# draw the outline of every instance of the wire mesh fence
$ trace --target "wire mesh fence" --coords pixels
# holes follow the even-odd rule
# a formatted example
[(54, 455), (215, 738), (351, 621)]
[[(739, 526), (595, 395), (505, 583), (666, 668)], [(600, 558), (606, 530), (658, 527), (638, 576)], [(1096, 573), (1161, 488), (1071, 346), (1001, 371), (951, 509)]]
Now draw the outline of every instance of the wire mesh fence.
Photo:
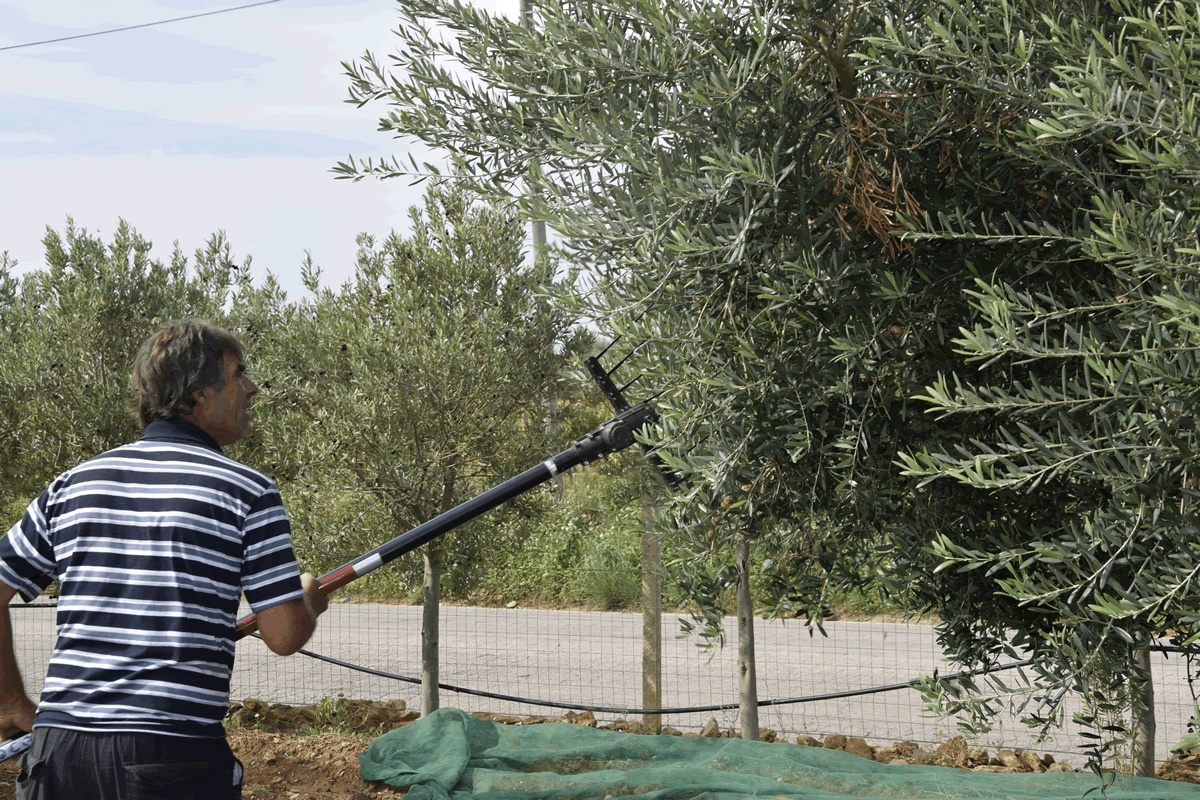
[[(570, 709), (592, 709), (600, 722), (639, 718), (642, 708), (642, 618), (640, 614), (570, 610), (444, 606), (440, 610), (440, 662), (441, 704), (473, 712), (555, 717)], [(801, 620), (756, 620), (755, 633), (760, 725), (790, 739), (801, 734), (822, 738), (831, 734), (859, 736), (881, 746), (904, 740), (935, 746), (956, 734), (955, 721), (928, 717), (916, 690), (892, 687), (947, 668), (929, 626), (896, 622), (829, 622), (824, 635), (811, 633)], [(407, 605), (334, 602), (305, 650), (354, 667), (302, 655), (281, 659), (254, 638), (240, 641), (232, 688), (233, 698), (254, 697), (274, 704), (307, 705), (338, 695), (380, 703), (399, 698), (419, 708), (421, 607)], [(706, 651), (698, 637), (681, 635), (677, 617), (665, 613), (662, 622), (662, 724), (693, 732), (713, 718), (724, 729), (738, 729), (737, 633), (734, 619), (727, 619), (725, 644)], [(1183, 736), (1193, 708), (1186, 660), (1172, 653), (1154, 657), (1159, 758)], [(31, 696), (39, 692), (54, 638), (54, 606), (17, 606), (12, 614), (18, 659)], [(1010, 718), (972, 743), (991, 749), (1024, 747), (1082, 762), (1080, 731), (1070, 722), (1047, 742), (1034, 744), (1027, 728)]]

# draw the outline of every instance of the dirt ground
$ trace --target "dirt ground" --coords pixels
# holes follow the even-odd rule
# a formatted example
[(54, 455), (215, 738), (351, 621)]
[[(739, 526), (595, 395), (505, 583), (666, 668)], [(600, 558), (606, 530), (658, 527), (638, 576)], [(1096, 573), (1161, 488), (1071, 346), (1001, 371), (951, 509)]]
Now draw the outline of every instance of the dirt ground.
[[(402, 797), (403, 793), (390, 787), (367, 786), (360, 777), (357, 755), (367, 749), (372, 737), (331, 733), (300, 735), (234, 727), (228, 732), (230, 745), (245, 767), (243, 800), (383, 800)], [(0, 763), (0, 800), (14, 800), (18, 758)]]
[[(383, 730), (406, 724), (419, 715), (405, 710), (401, 701), (391, 701), (385, 706), (370, 705), (367, 701), (343, 700), (333, 707), (340, 730), (367, 730), (371, 733), (312, 732), (311, 724), (323, 722), (321, 708), (270, 705), (251, 699), (234, 704), (226, 724), (230, 745), (244, 766), (243, 800), (385, 800), (402, 797), (404, 792), (382, 784), (365, 784), (360, 777), (358, 757)], [(913, 742), (903, 742), (887, 748), (870, 747), (865, 741), (836, 735), (822, 742), (802, 735), (795, 740), (798, 744), (844, 750), (869, 759), (897, 764), (931, 764), (994, 772), (1017, 772), (1072, 771), (1069, 767), (1021, 750), (990, 753), (970, 746), (959, 736), (932, 751), (924, 752)], [(1200, 784), (1200, 754), (1159, 763), (1157, 778)], [(569, 712), (555, 721), (535, 716), (523, 719), (492, 714), (476, 715), (511, 724), (530, 724), (559, 721), (598, 727), (592, 714)], [(19, 758), (0, 762), (0, 800), (14, 800)], [(633, 734), (642, 732), (639, 723), (620, 722), (599, 726)], [(737, 731), (717, 729), (713, 720), (699, 736), (737, 736)], [(776, 741), (775, 732), (764, 730), (764, 741)], [(681, 735), (670, 728), (663, 731)]]
[(229, 731), (230, 745), (246, 769), (243, 790), (243, 800), (367, 800), (402, 797), (403, 792), (385, 786), (367, 786), (360, 777), (358, 755), (366, 749), (372, 737), (332, 733), (301, 736), (246, 729)]

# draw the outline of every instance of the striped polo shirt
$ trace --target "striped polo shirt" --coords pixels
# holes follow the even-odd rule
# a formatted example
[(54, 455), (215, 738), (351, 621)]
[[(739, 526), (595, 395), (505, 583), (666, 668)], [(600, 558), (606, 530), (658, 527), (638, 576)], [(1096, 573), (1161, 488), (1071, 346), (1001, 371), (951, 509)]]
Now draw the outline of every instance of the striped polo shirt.
[(265, 476), (225, 456), (214, 440), (195, 426), (178, 421), (154, 421), (140, 440), (91, 459), (59, 476), (0, 541), (0, 578), (31, 602), (57, 577), (60, 585), (56, 639), (34, 725), (92, 731), (117, 731), (217, 738), (225, 736), (221, 721), (228, 706), (237, 610), (242, 592), (255, 612), (303, 596), (287, 518), (276, 486)]

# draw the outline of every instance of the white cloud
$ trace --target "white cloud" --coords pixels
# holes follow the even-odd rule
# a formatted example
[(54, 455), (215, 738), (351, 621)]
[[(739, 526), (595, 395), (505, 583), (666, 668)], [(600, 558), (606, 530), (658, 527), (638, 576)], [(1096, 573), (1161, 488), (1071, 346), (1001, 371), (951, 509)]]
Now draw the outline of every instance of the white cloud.
[[(395, 12), (394, 0), (289, 0), (279, 3), (160, 26), (0, 52), (0, 246), (29, 269), (44, 263), (40, 241), (47, 225), (60, 230), (69, 214), (78, 225), (109, 236), (122, 217), (155, 243), (154, 255), (167, 260), (175, 238), (189, 254), (216, 230), (225, 230), (238, 253), (252, 255), (256, 272), (273, 271), (292, 295), (302, 291), (297, 268), (307, 248), (335, 283), (352, 274), (356, 235), (363, 231), (381, 234), (406, 223), (406, 208), (420, 202), (422, 189), (397, 182), (338, 182), (328, 170), (349, 155), (403, 154), (405, 145), (375, 131), (383, 107), (359, 109), (344, 103), (348, 86), (339, 64), (369, 50), (388, 51)], [(214, 10), (212, 0), (112, 0), (103, 4), (81, 0), (14, 0), (0, 6), (0, 47)]]
[(56, 141), (52, 135), (44, 133), (0, 133), (0, 142), (52, 142)]
[[(357, 233), (383, 234), (407, 224), (407, 208), (420, 202), (423, 190), (398, 181), (338, 182), (328, 170), (347, 156), (403, 155), (410, 145), (375, 130), (385, 105), (357, 108), (345, 102), (348, 84), (340, 65), (370, 50), (382, 56), (392, 52), (397, 0), (286, 0), (278, 3), (163, 25), (0, 52), (0, 246), (27, 269), (43, 264), (42, 239), (47, 225), (60, 230), (69, 214), (77, 225), (109, 237), (122, 217), (155, 243), (154, 256), (166, 260), (175, 238), (189, 255), (217, 230), (224, 230), (239, 255), (251, 254), (258, 275), (270, 268), (293, 296), (302, 292), (298, 266), (308, 249), (335, 284), (352, 275)], [(0, 6), (0, 47), (163, 20), (222, 8), (211, 0), (9, 0)], [(517, 19), (520, 0), (475, 0), (482, 8)], [(418, 161), (429, 159), (422, 148), (415, 148)]]

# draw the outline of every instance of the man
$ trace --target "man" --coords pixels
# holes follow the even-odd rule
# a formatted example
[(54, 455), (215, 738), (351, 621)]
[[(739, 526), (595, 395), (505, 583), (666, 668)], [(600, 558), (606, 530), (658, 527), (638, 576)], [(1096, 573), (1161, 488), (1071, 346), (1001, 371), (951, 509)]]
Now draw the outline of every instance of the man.
[[(311, 574), (300, 575), (292, 549), (289, 524), (276, 487), (268, 478), (225, 456), (222, 449), (251, 433), (250, 403), (259, 389), (246, 373), (242, 345), (231, 333), (199, 319), (167, 323), (146, 341), (133, 361), (131, 409), (144, 429), (144, 437), (70, 469), (55, 480), (0, 542), (0, 736), (33, 729), (33, 744), (22, 757), (16, 796), (21, 800), (143, 800), (147, 798), (222, 800), (241, 797), (241, 768), (226, 741), (222, 718), (227, 710), (236, 616), (242, 593), (257, 616), (260, 632), (269, 649), (286, 656), (309, 640), (328, 603)], [(28, 603), (58, 578), (57, 640), (37, 710), (26, 695), (14, 656), (8, 604), (18, 592)]]

